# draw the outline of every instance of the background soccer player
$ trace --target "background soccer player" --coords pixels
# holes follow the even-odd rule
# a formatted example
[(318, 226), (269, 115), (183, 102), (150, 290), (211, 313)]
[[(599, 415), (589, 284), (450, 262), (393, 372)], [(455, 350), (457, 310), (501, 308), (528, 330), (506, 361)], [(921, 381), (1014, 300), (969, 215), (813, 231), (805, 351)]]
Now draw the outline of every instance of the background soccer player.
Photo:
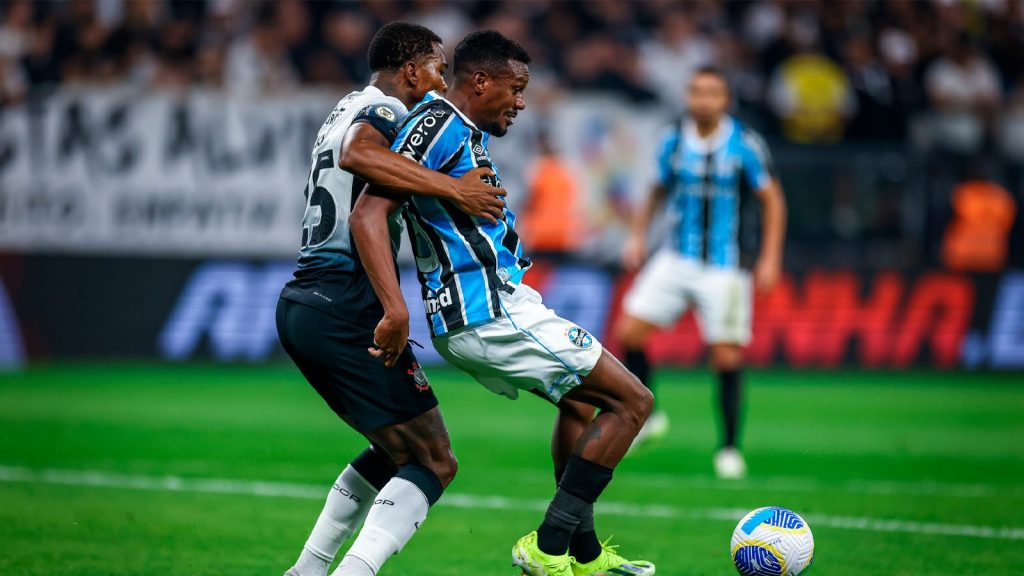
[[(502, 214), (502, 193), (479, 180), (493, 172), (479, 169), (456, 181), (391, 152), (389, 146), (409, 106), (421, 99), (428, 90), (446, 90), (443, 74), (447, 66), (439, 36), (421, 26), (397, 22), (383, 26), (369, 45), (368, 59), (373, 75), (369, 86), (342, 99), (320, 129), (312, 154), (312, 167), (305, 192), (307, 200), (297, 272), (283, 290), (277, 306), (277, 325), (282, 345), (310, 383), (340, 417), (372, 442), (339, 476), (328, 495), (326, 503), (298, 559), (286, 576), (325, 576), (341, 544), (365, 522), (363, 530), (334, 573), (339, 576), (371, 576), (410, 539), (456, 473), (456, 463), (436, 398), (410, 349), (385, 363), (368, 356), (366, 348), (374, 346), (373, 331), (383, 311), (353, 248), (347, 215), (366, 182), (401, 191), (444, 198), (489, 221)], [(393, 251), (381, 257), (393, 259)]]
[[(786, 215), (785, 203), (778, 181), (772, 176), (769, 155), (760, 136), (726, 113), (730, 102), (729, 86), (723, 74), (714, 68), (702, 68), (693, 75), (686, 97), (688, 115), (672, 126), (660, 144), (658, 163), (659, 182), (636, 217), (622, 258), (627, 269), (639, 269), (647, 255), (646, 235), (655, 211), (667, 202), (672, 223), (663, 247), (645, 264), (624, 301), (624, 314), (616, 331), (626, 351), (626, 366), (654, 391), (650, 368), (644, 347), (653, 329), (670, 326), (690, 306), (694, 306), (703, 339), (710, 349), (710, 365), (718, 377), (722, 429), (721, 446), (714, 459), (716, 473), (722, 478), (738, 478), (746, 474), (746, 465), (738, 447), (743, 347), (750, 342), (752, 314), (751, 266), (754, 288), (767, 293), (780, 278)], [(665, 412), (656, 409), (636, 441), (663, 435), (669, 425)]]
[[(489, 223), (469, 216), (447, 202), (417, 197), (405, 204), (433, 343), (444, 358), (496, 393), (517, 399), (519, 390), (530, 390), (560, 407), (553, 451), (560, 484), (539, 529), (521, 538), (513, 549), (513, 562), (530, 576), (593, 576), (611, 573), (651, 575), (655, 567), (648, 562), (628, 561), (598, 540), (593, 523), (593, 507), (650, 411), (652, 396), (589, 332), (557, 316), (522, 279), (530, 266), (515, 231), (515, 215), (506, 208), (504, 220)], [(454, 80), (449, 101), (432, 92), (412, 113), (396, 139), (394, 150), (439, 171), (456, 176), (481, 165), (494, 168), (493, 184), (500, 185), (500, 177), (488, 151), (489, 137), (504, 135), (525, 105), (524, 93), (529, 79), (529, 56), (522, 47), (493, 30), (469, 34), (455, 49)], [(353, 231), (363, 262), (386, 310), (376, 337), (387, 359), (404, 353), (407, 330), (389, 319), (408, 315), (398, 287), (393, 261), (385, 257), (389, 244), (385, 231), (388, 215), (402, 205), (401, 199), (366, 193), (359, 200), (352, 214)], [(591, 422), (594, 411), (588, 404), (602, 410)]]

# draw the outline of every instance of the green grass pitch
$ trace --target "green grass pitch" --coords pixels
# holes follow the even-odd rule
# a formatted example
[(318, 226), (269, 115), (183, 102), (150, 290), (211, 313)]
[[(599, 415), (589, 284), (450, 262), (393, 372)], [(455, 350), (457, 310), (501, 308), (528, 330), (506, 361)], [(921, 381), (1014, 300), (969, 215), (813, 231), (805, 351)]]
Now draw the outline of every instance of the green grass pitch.
[[(598, 529), (630, 555), (655, 560), (660, 576), (734, 575), (728, 553), (729, 535), (742, 512), (764, 505), (783, 505), (806, 516), (816, 538), (815, 575), (1024, 575), (1024, 379), (1019, 374), (895, 373), (758, 371), (750, 372), (745, 441), (751, 478), (726, 484), (712, 479), (710, 460), (716, 439), (711, 378), (703, 371), (662, 371), (659, 399), (672, 418), (671, 434), (660, 444), (623, 462), (597, 513)], [(335, 418), (290, 364), (232, 366), (86, 363), (35, 366), (21, 374), (0, 375), (0, 575), (279, 575), (293, 562), (336, 474), (364, 444)], [(516, 538), (536, 527), (554, 488), (547, 445), (555, 410), (532, 396), (513, 402), (493, 395), (452, 370), (434, 369), (428, 372), (442, 404), (461, 466), (459, 478), (405, 550), (386, 565), (382, 575), (465, 576), (511, 575), (510, 549)]]

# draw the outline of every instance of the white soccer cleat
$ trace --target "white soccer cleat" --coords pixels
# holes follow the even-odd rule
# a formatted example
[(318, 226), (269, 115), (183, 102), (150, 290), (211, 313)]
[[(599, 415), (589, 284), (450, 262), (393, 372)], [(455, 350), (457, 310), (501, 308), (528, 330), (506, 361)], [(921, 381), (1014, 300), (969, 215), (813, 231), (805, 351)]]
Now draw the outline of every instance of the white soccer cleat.
[(717, 451), (714, 457), (714, 464), (716, 476), (720, 479), (732, 480), (745, 478), (747, 471), (747, 467), (744, 459), (740, 451), (734, 447), (726, 447)]

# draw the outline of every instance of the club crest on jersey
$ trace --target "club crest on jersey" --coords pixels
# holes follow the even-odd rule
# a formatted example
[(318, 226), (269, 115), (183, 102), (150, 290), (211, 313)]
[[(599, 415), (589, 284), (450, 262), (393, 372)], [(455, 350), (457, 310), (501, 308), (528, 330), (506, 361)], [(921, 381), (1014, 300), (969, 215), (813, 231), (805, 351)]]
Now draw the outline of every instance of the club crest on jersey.
[(375, 111), (377, 115), (386, 120), (390, 122), (394, 121), (396, 117), (394, 112), (390, 109), (385, 106), (378, 106)]
[(585, 330), (577, 326), (572, 326), (566, 330), (566, 334), (572, 344), (582, 349), (587, 349), (591, 347), (593, 343), (593, 337)]
[(417, 362), (413, 362), (410, 369), (407, 370), (407, 374), (412, 377), (415, 387), (420, 391), (427, 391), (430, 387), (427, 377), (421, 366)]

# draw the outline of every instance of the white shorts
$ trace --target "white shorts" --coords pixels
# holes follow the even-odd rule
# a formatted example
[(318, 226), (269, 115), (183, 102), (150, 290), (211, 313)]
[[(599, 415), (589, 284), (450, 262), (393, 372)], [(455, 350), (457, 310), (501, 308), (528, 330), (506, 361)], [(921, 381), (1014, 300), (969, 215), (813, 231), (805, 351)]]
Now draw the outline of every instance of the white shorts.
[(515, 400), (520, 390), (537, 390), (554, 402), (558, 402), (564, 394), (581, 383), (581, 378), (589, 374), (602, 354), (603, 347), (595, 337), (579, 326), (561, 318), (543, 304), (540, 293), (521, 283), (512, 294), (499, 292), (504, 315), (489, 323), (436, 337), (432, 341), (435, 348), (449, 363), (470, 375), (493, 392)]
[(655, 254), (638, 275), (624, 301), (624, 310), (630, 316), (663, 327), (670, 327), (690, 305), (694, 306), (703, 341), (707, 344), (730, 344), (747, 345), (751, 339), (752, 307), (751, 277), (747, 270), (709, 266), (685, 257), (672, 250), (661, 250)]

